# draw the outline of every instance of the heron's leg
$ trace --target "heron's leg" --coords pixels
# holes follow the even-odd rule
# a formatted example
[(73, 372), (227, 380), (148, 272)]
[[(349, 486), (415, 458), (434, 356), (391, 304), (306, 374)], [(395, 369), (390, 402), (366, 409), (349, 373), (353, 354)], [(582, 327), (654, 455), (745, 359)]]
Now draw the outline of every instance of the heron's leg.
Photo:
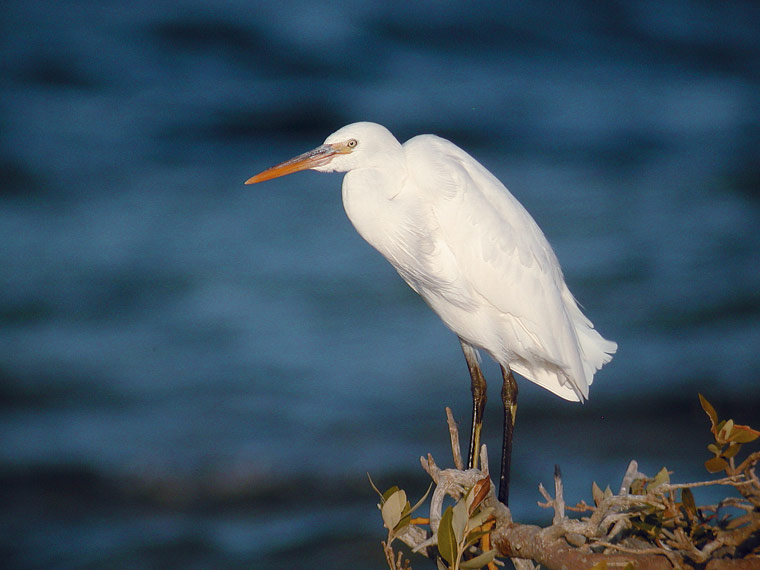
[(468, 455), (468, 468), (477, 468), (479, 454), (480, 438), (483, 416), (487, 397), (486, 394), (487, 389), (486, 382), (479, 365), (477, 355), (475, 350), (471, 345), (460, 339), (460, 341), (467, 363), (471, 379), (472, 401), (473, 399), (472, 422)]
[(502, 396), (502, 400), (504, 407), (504, 422), (501, 468), (498, 499), (505, 505), (508, 505), (510, 475), (511, 465), (511, 456), (512, 442), (517, 406), (518, 387), (514, 377), (510, 368), (502, 365), (501, 368), (503, 379)]

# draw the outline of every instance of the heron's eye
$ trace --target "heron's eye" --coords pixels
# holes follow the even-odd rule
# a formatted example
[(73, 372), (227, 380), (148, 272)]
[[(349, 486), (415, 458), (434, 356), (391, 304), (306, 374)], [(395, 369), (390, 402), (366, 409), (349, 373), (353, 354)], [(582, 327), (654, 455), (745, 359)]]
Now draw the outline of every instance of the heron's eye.
[(355, 148), (358, 144), (358, 141), (355, 139), (350, 139), (346, 142), (346, 146), (351, 149)]

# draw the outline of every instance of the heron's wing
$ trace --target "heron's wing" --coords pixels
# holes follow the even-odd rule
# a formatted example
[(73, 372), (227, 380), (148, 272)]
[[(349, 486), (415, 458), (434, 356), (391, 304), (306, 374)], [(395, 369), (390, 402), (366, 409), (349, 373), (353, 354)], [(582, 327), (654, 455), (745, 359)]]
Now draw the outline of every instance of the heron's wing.
[[(469, 155), (451, 142), (426, 134), (406, 142), (407, 169), (417, 188), (426, 195), (438, 225), (439, 266), (467, 284), (457, 283), (449, 293), (444, 288), (439, 294), (461, 295), (464, 284), (483, 301), (493, 306), (503, 320), (505, 342), (510, 344), (509, 350), (521, 355), (523, 360), (510, 363), (517, 371), (561, 396), (571, 399), (587, 396), (593, 373), (587, 374), (581, 359), (576, 323), (590, 327), (591, 323), (583, 316), (566, 287), (557, 258), (537, 224), (523, 207), (495, 177)], [(529, 369), (529, 364), (540, 362), (544, 368), (553, 366), (565, 373), (554, 381), (540, 378), (537, 371)], [(484, 348), (498, 352), (493, 346)]]

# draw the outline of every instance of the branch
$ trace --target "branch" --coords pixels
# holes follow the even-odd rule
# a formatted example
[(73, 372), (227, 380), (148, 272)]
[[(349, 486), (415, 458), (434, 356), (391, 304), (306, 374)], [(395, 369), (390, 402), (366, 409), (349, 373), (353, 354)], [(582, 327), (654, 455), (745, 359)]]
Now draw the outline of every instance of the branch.
[[(390, 570), (410, 570), (390, 547), (393, 537), (403, 541), (414, 551), (433, 558), (439, 554), (438, 568), (475, 568), (487, 564), (490, 570), (495, 570), (494, 555), (511, 558), (517, 570), (535, 569), (534, 561), (549, 570), (588, 570), (595, 567), (606, 568), (661, 570), (760, 570), (760, 482), (756, 473), (760, 452), (752, 453), (735, 468), (733, 461), (727, 461), (726, 477), (710, 481), (674, 484), (670, 482), (670, 473), (664, 468), (651, 478), (640, 472), (636, 461), (630, 461), (617, 496), (608, 488), (604, 492), (594, 483), (592, 487), (593, 505), (582, 502), (575, 506), (565, 505), (560, 469), (555, 465), (553, 498), (541, 484), (539, 490), (545, 501), (538, 505), (555, 510), (551, 526), (544, 528), (515, 522), (509, 509), (498, 501), (489, 475), (486, 445), (480, 448), (481, 469), (463, 469), (458, 430), (451, 411), (447, 408), (447, 420), (455, 469), (440, 469), (430, 454), (419, 461), (436, 485), (430, 500), (429, 520), (404, 518), (404, 514), (416, 508), (409, 505), (393, 521), (385, 551)], [(725, 498), (716, 505), (697, 507), (691, 489), (710, 485), (733, 486), (741, 496)], [(745, 512), (740, 517), (723, 515), (728, 506)], [(591, 515), (578, 519), (568, 518), (565, 511), (585, 512)], [(451, 497), (457, 503), (443, 512), (445, 496)], [(723, 447), (715, 450), (732, 460), (735, 454), (730, 455)], [(731, 431), (721, 422), (716, 430)]]
[(492, 545), (500, 551), (503, 556), (530, 559), (550, 569), (588, 569), (600, 562), (606, 562), (607, 566), (622, 567), (629, 563), (633, 563), (635, 568), (645, 568), (649, 570), (672, 570), (673, 567), (667, 557), (647, 553), (613, 554), (594, 553), (589, 550), (572, 547), (562, 538), (557, 536), (557, 531), (552, 526), (544, 529), (537, 526), (513, 523), (508, 525), (498, 526), (491, 534)]

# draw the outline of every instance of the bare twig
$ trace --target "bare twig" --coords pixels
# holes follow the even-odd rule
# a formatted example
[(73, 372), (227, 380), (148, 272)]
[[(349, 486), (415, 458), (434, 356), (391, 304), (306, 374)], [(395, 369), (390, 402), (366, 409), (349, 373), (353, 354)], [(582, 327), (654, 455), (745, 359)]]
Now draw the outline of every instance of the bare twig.
[(634, 480), (647, 477), (638, 471), (638, 464), (636, 460), (631, 460), (625, 473), (622, 481), (619, 493), (621, 495), (627, 495)]
[(447, 422), (449, 430), (452, 453), (455, 468), (459, 470), (464, 470), (464, 465), (461, 453), (461, 449), (459, 439), (458, 427), (453, 416), (452, 410), (448, 407), (446, 407)]
[(563, 495), (563, 486), (560, 469), (559, 465), (555, 465), (554, 478), (555, 488), (554, 511), (553, 524), (558, 525), (565, 519), (565, 503)]

